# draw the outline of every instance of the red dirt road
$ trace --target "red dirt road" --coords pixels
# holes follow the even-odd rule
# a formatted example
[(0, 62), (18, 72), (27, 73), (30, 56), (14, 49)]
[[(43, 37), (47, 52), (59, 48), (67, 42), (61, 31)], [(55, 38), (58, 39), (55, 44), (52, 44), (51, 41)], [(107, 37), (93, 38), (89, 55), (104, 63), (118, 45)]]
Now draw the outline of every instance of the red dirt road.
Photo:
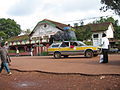
[(50, 74), (35, 72), (20, 72), (12, 71), (13, 75), (9, 76), (5, 75), (4, 71), (2, 75), (0, 75), (0, 90), (120, 90), (120, 76), (111, 75), (107, 75), (91, 76), (77, 75), (73, 75), (65, 74), (67, 75), (59, 74)]
[[(0, 75), (0, 90), (120, 90), (120, 55), (110, 55), (109, 58), (109, 63), (107, 64), (99, 64), (99, 57), (91, 58), (78, 57), (78, 56), (68, 58), (56, 59), (52, 59), (54, 58), (50, 56), (44, 57), (46, 56), (22, 57), (12, 57), (12, 66), (9, 67), (12, 68), (12, 73), (14, 73), (10, 76), (6, 75), (6, 73), (4, 70)], [(45, 71), (43, 72), (40, 71)]]
[(99, 55), (98, 57), (90, 58), (85, 58), (81, 56), (80, 58), (80, 56), (76, 56), (67, 58), (55, 59), (51, 56), (37, 56), (29, 57), (31, 56), (27, 57), (13, 57), (12, 60), (12, 64), (11, 68), (13, 69), (17, 69), (23, 71), (41, 71), (45, 72), (62, 73), (74, 73), (91, 74), (120, 74), (120, 55), (118, 54), (114, 55), (109, 55), (109, 63), (105, 64), (100, 64), (99, 61)]

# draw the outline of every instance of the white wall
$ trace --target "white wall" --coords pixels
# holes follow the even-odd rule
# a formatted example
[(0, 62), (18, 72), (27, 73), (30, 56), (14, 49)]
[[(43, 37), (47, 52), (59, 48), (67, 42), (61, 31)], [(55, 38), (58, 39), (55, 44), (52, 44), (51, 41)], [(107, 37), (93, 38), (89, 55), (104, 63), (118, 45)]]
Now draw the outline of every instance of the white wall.
[(43, 36), (49, 36), (50, 38), (50, 35), (53, 35), (59, 31), (61, 31), (55, 27), (52, 26), (48, 24), (45, 24), (48, 26), (44, 27), (44, 24), (42, 24), (38, 25), (35, 29), (35, 34), (34, 32), (31, 38), (36, 37), (42, 37), (43, 39)]
[(107, 38), (114, 38), (112, 25), (110, 24), (107, 31), (106, 32)]

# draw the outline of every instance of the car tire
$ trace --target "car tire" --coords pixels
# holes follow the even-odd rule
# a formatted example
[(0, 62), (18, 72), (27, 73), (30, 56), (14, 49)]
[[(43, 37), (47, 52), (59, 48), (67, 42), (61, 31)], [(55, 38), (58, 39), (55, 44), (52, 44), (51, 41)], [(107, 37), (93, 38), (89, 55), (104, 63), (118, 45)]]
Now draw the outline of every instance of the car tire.
[(54, 54), (54, 58), (58, 59), (61, 58), (61, 53), (59, 52), (55, 52)]
[(69, 55), (64, 55), (64, 58), (68, 58)]
[(94, 54), (94, 57), (97, 57), (98, 55), (99, 54)]
[(85, 57), (91, 58), (92, 56), (93, 58), (93, 51), (91, 50), (87, 50), (85, 53)]

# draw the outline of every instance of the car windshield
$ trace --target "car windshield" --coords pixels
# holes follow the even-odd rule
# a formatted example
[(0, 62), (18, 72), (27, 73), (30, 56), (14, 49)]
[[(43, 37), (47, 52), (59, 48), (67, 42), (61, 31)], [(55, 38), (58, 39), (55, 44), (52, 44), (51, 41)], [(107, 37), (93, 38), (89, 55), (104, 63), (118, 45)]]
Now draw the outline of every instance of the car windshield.
[(52, 48), (56, 48), (59, 47), (60, 43), (55, 43), (51, 45)]
[(80, 41), (77, 41), (79, 47), (80, 46), (87, 46), (87, 45)]

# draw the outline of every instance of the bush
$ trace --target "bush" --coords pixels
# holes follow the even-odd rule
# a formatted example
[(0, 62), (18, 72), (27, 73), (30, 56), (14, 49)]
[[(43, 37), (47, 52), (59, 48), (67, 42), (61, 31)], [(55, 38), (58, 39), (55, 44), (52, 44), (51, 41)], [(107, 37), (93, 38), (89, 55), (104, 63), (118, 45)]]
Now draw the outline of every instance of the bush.
[(10, 50), (7, 52), (12, 53), (16, 53), (16, 51), (14, 50)]
[(42, 51), (41, 56), (48, 56), (48, 52), (43, 52)]
[(20, 53), (25, 52), (24, 50), (21, 50), (19, 51)]
[(85, 41), (84, 43), (87, 45), (93, 45), (92, 41)]

